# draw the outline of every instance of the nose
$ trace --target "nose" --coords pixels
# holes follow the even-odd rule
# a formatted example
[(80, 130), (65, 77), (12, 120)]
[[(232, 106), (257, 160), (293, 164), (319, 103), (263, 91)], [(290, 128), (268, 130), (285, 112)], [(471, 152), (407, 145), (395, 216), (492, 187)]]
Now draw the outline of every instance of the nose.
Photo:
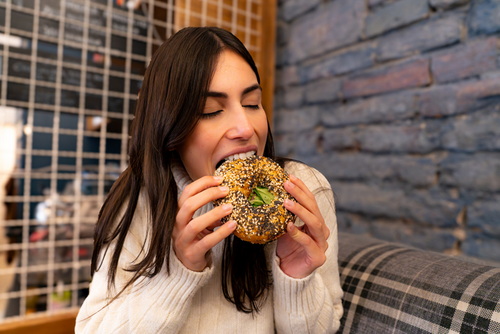
[(232, 112), (233, 116), (230, 120), (231, 124), (227, 133), (228, 138), (233, 139), (238, 139), (247, 140), (251, 138), (254, 133), (254, 128), (251, 116), (245, 108), (242, 107), (237, 109)]

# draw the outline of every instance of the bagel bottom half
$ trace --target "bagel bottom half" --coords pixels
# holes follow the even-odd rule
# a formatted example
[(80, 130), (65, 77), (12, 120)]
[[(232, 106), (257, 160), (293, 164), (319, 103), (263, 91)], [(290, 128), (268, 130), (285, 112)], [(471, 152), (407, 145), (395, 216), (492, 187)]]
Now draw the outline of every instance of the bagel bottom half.
[(252, 156), (247, 158), (224, 162), (215, 172), (215, 176), (222, 176), (224, 179), (221, 185), (230, 188), (227, 196), (214, 202), (215, 207), (229, 202), (233, 207), (232, 213), (222, 219), (223, 223), (233, 219), (237, 224), (234, 234), (242, 240), (258, 244), (264, 244), (276, 239), (286, 233), (287, 222), (295, 220), (295, 215), (286, 209), (283, 204), (285, 199), (293, 199), (291, 195), (284, 189), (283, 184), (288, 179), (288, 175), (278, 163), (267, 157)]

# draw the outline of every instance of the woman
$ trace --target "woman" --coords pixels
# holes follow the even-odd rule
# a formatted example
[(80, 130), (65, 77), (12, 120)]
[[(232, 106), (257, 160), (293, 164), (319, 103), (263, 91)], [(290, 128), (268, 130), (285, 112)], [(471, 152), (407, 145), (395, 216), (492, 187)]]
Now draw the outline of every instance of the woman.
[(336, 220), (331, 189), (325, 178), (313, 169), (297, 162), (286, 162), (285, 168), (291, 175), (284, 188), (297, 200), (285, 202), (285, 207), (298, 216), (297, 226), (290, 222), (285, 235), (268, 245), (253, 245), (234, 237), (235, 222), (231, 221), (221, 225), (220, 219), (232, 212), (231, 205), (213, 208), (212, 202), (227, 195), (229, 189), (219, 186), (222, 180), (212, 176), (219, 162), (235, 154), (255, 154), (273, 157), (273, 143), (266, 116), (261, 104), (260, 78), (252, 58), (241, 42), (229, 32), (216, 28), (185, 28), (172, 36), (156, 52), (146, 72), (137, 105), (130, 143), (130, 165), (115, 183), (102, 208), (96, 229), (92, 267), (93, 278), (89, 295), (82, 306), (76, 324), (76, 333), (292, 333), (332, 333), (338, 328), (342, 311), (337, 262)]

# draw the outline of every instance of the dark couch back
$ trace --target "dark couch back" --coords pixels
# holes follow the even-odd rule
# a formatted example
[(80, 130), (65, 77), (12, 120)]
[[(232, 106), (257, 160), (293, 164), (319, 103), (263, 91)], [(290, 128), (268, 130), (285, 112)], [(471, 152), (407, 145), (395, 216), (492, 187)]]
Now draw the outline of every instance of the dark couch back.
[(339, 333), (500, 333), (500, 268), (492, 266), (474, 263), (442, 254), (419, 250), (358, 235), (339, 233), (339, 258), (341, 282), (344, 292), (344, 315)]

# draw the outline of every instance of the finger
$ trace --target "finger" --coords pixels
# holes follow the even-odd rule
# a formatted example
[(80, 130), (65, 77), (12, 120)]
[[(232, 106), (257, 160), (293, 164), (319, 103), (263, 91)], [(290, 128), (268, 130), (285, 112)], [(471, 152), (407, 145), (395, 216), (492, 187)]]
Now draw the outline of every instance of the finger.
[[(300, 206), (297, 206), (295, 213), (300, 219), (306, 223), (311, 230), (318, 241), (323, 241), (329, 237), (330, 232), (324, 221), (322, 214), (317, 204), (315, 196), (301, 180), (290, 174), (290, 180), (284, 184), (286, 190), (296, 199)], [(295, 204), (292, 202), (288, 202), (288, 207), (291, 207)], [(306, 210), (301, 210), (303, 208)]]
[(185, 187), (180, 196), (178, 202), (182, 204), (186, 200), (191, 197), (200, 192), (211, 187), (214, 187), (221, 184), (224, 178), (221, 177), (209, 176), (205, 176), (193, 182)]
[(289, 199), (285, 199), (283, 203), (285, 208), (300, 218), (304, 223), (314, 229), (317, 224), (319, 228), (320, 227), (320, 223), (313, 223), (313, 221), (317, 221), (318, 220), (316, 216), (312, 212), (308, 210), (302, 205), (298, 202)]
[(196, 233), (202, 231), (206, 229), (212, 230), (216, 227), (221, 225), (221, 219), (231, 213), (233, 208), (232, 204), (227, 203), (220, 206), (216, 207), (208, 212), (190, 221), (189, 225), (192, 230)]
[(312, 267), (316, 268), (322, 265), (326, 261), (326, 257), (325, 252), (322, 248), (318, 247), (317, 243), (307, 234), (303, 232), (298, 228), (291, 222), (287, 226), (287, 231), (291, 238), (303, 247), (305, 251), (308, 256), (310, 263)]
[(226, 196), (229, 191), (228, 187), (224, 186), (214, 187), (216, 186), (206, 189), (187, 198), (181, 203), (179, 200), (179, 210), (177, 214), (177, 222), (183, 224), (187, 224), (191, 219), (193, 215), (198, 209), (202, 207), (208, 203), (213, 201), (219, 198)]
[(296, 175), (291, 174), (290, 176), (289, 174), (289, 182), (290, 182), (301, 191), (305, 194), (308, 198), (313, 199), (315, 198), (314, 194), (310, 191), (306, 184), (300, 179), (295, 176)]
[(223, 224), (216, 230), (200, 240), (201, 247), (205, 247), (207, 250), (212, 248), (220, 242), (232, 234), (236, 228), (237, 224), (234, 220), (231, 220), (224, 224)]
[(206, 252), (211, 249), (220, 242), (233, 233), (236, 228), (237, 224), (235, 221), (230, 221), (220, 226), (221, 227), (216, 230), (212, 233), (208, 234), (196, 243), (196, 247), (198, 248), (200, 252)]
[(191, 243), (196, 239), (199, 234), (204, 232), (209, 226), (215, 226), (218, 222), (220, 225), (220, 220), (224, 217), (231, 213), (232, 209), (232, 204), (225, 204), (215, 208), (204, 214), (189, 221), (189, 222), (185, 227), (182, 233), (180, 234), (178, 239), (179, 245), (187, 245)]
[(284, 183), (285, 190), (291, 194), (295, 199), (303, 205), (310, 211), (315, 213), (319, 211), (314, 194), (313, 194), (301, 180), (291, 174), (289, 180)]
[(323, 220), (321, 214), (319, 217), (312, 213), (306, 209), (300, 204), (291, 200), (286, 199), (284, 203), (285, 208), (293, 213), (299, 217), (304, 223), (306, 227), (304, 234), (305, 233), (309, 234), (318, 245), (321, 249), (325, 250), (328, 246), (327, 241), (329, 234), (329, 230)]
[(218, 227), (222, 225), (222, 221), (220, 220), (217, 221), (207, 226), (204, 231), (207, 231), (207, 233), (211, 233)]

